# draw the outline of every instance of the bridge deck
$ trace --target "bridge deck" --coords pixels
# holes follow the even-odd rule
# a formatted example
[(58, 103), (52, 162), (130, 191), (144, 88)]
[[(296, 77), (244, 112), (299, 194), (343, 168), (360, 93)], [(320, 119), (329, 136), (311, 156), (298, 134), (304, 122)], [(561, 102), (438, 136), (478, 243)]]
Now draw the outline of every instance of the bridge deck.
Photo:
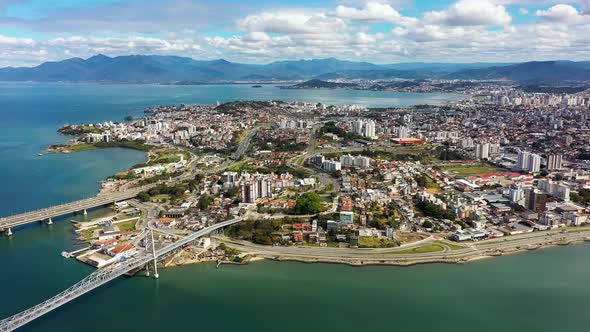
[(114, 193), (110, 194), (98, 195), (94, 197), (46, 208), (5, 217), (0, 217), (0, 230), (22, 225), (33, 222), (40, 221), (51, 218), (92, 208), (122, 200), (133, 198), (143, 191), (150, 188), (150, 186), (144, 186), (142, 187), (135, 188), (122, 192)]
[[(117, 263), (117, 264), (103, 269), (97, 270), (69, 288), (53, 297), (33, 307), (0, 321), (0, 332), (12, 331), (67, 303), (84, 294), (130, 271), (144, 266), (155, 258), (152, 255), (144, 252), (138, 256), (133, 257), (125, 262)], [(173, 243), (156, 251), (155, 255), (159, 259), (209, 233), (213, 231), (236, 223), (242, 220), (241, 218), (235, 218), (203, 229)]]

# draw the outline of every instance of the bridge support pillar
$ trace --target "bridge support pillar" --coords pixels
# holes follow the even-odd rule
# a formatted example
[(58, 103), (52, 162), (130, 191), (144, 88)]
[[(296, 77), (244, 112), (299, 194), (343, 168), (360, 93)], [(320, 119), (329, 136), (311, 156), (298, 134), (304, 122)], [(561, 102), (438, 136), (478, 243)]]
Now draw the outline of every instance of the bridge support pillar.
[(83, 212), (84, 216), (85, 215), (89, 214), (87, 213), (87, 209), (84, 209)]
[(13, 234), (11, 228), (7, 228), (6, 231), (6, 235), (8, 236), (12, 236)]
[(52, 218), (48, 218), (46, 222), (47, 225), (52, 225), (53, 224), (52, 219)]

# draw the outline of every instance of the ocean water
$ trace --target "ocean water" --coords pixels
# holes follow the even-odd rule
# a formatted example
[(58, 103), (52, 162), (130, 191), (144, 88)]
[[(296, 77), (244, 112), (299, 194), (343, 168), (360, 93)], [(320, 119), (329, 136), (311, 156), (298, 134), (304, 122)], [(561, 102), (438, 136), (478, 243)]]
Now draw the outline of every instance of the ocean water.
[[(179, 330), (252, 331), (370, 331), (374, 330), (431, 331), (588, 331), (585, 315), (590, 294), (588, 286), (590, 245), (577, 245), (550, 249), (491, 259), (465, 265), (425, 265), (410, 267), (350, 267), (341, 265), (259, 262), (244, 266), (223, 266), (218, 269), (211, 263), (167, 269), (160, 272), (160, 280), (139, 277), (118, 279), (50, 313), (25, 327), (22, 331), (174, 331)], [(116, 149), (84, 152), (77, 154), (36, 156), (46, 145), (67, 139), (54, 133), (62, 124), (71, 123), (121, 120), (127, 115), (140, 116), (144, 107), (162, 104), (195, 103), (206, 104), (241, 99), (277, 99), (374, 106), (396, 106), (441, 102), (459, 97), (446, 94), (423, 95), (337, 90), (281, 90), (272, 86), (254, 89), (246, 85), (211, 86), (176, 86), (33, 83), (0, 83), (0, 216), (92, 195), (97, 191), (98, 180), (145, 159), (141, 152)], [(13, 237), (0, 236), (0, 319), (36, 304), (66, 288), (90, 273), (92, 269), (74, 260), (61, 258), (60, 251), (78, 248), (69, 220), (80, 216), (65, 216), (55, 220), (54, 225), (33, 224), (17, 229)]]

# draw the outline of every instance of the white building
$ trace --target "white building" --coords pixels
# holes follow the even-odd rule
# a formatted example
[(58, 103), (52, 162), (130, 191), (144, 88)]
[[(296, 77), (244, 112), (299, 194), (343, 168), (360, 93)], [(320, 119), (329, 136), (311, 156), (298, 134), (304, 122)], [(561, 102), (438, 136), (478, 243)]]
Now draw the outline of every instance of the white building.
[(552, 170), (560, 170), (562, 166), (563, 158), (564, 157), (560, 154), (552, 154), (548, 156), (547, 161), (547, 169), (551, 171)]

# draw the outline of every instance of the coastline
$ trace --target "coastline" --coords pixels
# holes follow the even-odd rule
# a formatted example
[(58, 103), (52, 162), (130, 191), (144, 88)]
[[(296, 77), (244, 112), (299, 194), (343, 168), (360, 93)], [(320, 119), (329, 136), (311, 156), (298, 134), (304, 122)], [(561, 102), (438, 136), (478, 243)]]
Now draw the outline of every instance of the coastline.
[[(356, 258), (341, 256), (343, 257), (332, 257), (317, 255), (311, 255), (292, 253), (285, 254), (277, 253), (264, 253), (243, 251), (247, 254), (257, 258), (283, 262), (319, 263), (334, 264), (341, 264), (358, 267), (375, 265), (408, 267), (410, 266), (428, 264), (465, 264), (496, 257), (524, 253), (531, 251), (560, 247), (561, 246), (578, 245), (586, 242), (590, 242), (590, 236), (585, 237), (579, 237), (564, 241), (560, 240), (556, 240), (533, 244), (526, 246), (521, 246), (516, 243), (512, 246), (501, 249), (476, 249), (468, 248), (441, 253), (431, 257), (418, 254), (414, 257), (407, 256), (401, 257), (375, 257), (365, 256)], [(232, 243), (225, 243), (230, 247), (232, 247)], [(233, 248), (240, 250), (239, 248), (234, 246)]]

